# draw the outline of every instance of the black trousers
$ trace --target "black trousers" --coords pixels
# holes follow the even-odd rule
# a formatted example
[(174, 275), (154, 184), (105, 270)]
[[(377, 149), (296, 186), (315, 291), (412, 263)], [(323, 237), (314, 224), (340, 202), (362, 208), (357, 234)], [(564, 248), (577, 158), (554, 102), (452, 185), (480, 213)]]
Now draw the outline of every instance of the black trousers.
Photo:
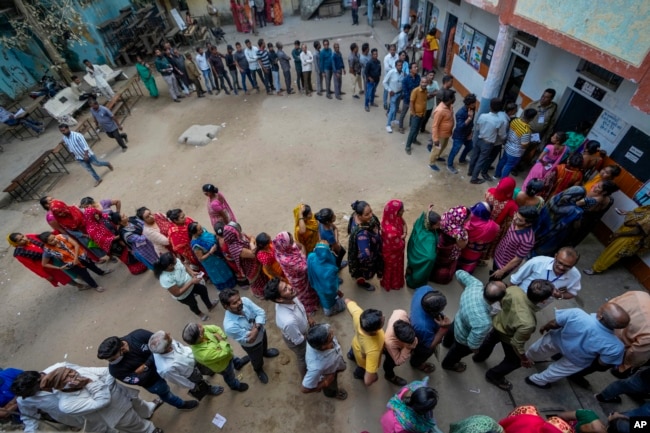
[(198, 306), (197, 301), (195, 297), (197, 294), (201, 298), (207, 308), (210, 309), (214, 306), (213, 305), (208, 295), (207, 289), (204, 285), (200, 284), (195, 284), (191, 290), (191, 292), (188, 296), (183, 299), (179, 299), (178, 301), (188, 306), (192, 312), (197, 315), (201, 315), (202, 313)]
[(127, 148), (127, 146), (124, 140), (124, 135), (126, 134), (122, 134), (119, 129), (116, 129), (116, 130), (108, 132), (107, 130), (106, 134), (110, 137), (113, 138), (117, 141), (119, 146), (122, 148)]
[(396, 367), (396, 363), (395, 362), (386, 349), (384, 349), (384, 356), (383, 369), (385, 373), (385, 377), (390, 378), (396, 377), (395, 376), (394, 368)]
[(498, 381), (503, 380), (507, 374), (517, 369), (521, 366), (521, 359), (513, 347), (509, 344), (505, 343), (500, 340), (499, 335), (496, 331), (492, 330), (488, 334), (475, 357), (475, 361), (481, 362), (487, 359), (491, 354), (495, 346), (499, 343), (501, 343), (505, 356), (501, 363), (487, 371), (486, 376), (493, 380)]
[(443, 339), (443, 346), (450, 348), (442, 362), (442, 367), (446, 369), (452, 369), (455, 364), (461, 361), (462, 358), (471, 354), (472, 350), (467, 346), (458, 342), (455, 338), (453, 322), (449, 328)]
[(412, 352), (410, 360), (410, 365), (415, 368), (419, 368), (423, 364), (434, 354), (435, 350), (425, 345), (418, 341), (418, 344)]
[(86, 284), (93, 288), (97, 288), (99, 286), (94, 279), (90, 275), (88, 270), (94, 271), (93, 272), (98, 275), (104, 275), (105, 271), (97, 267), (95, 263), (89, 260), (86, 260), (79, 258), (79, 262), (83, 265), (83, 267), (78, 265), (73, 266), (69, 269), (79, 276)]
[(261, 342), (253, 346), (241, 346), (248, 355), (251, 361), (251, 364), (256, 372), (263, 370), (264, 360), (264, 355), (268, 348), (268, 344), (266, 330), (264, 330), (263, 338)]

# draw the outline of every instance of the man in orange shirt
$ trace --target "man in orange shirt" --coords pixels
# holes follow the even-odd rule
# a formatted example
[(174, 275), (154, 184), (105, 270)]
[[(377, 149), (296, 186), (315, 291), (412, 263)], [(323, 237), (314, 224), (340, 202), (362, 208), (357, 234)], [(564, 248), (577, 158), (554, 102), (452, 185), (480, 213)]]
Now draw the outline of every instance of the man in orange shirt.
[(432, 132), (433, 148), (431, 149), (429, 165), (432, 170), (436, 171), (440, 171), (439, 167), (435, 164), (437, 160), (444, 161), (440, 156), (445, 149), (453, 132), (454, 124), (454, 117), (452, 107), (455, 101), (455, 91), (448, 89), (441, 92), (441, 102), (436, 108), (433, 113)]
[(411, 143), (421, 144), (416, 140), (420, 128), (421, 122), (426, 122), (425, 116), (426, 112), (426, 107), (428, 94), (427, 90), (428, 80), (426, 76), (421, 78), (420, 85), (411, 92), (410, 101), (410, 129), (405, 148), (405, 152), (409, 155), (411, 154)]

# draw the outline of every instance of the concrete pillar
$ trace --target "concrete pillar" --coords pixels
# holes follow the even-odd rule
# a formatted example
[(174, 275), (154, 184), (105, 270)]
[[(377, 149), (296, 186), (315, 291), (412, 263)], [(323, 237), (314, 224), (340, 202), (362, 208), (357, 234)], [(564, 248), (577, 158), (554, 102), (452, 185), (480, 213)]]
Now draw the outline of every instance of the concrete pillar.
[(498, 96), (500, 91), (500, 87), (503, 81), (508, 65), (514, 36), (516, 29), (507, 25), (500, 23), (498, 34), (487, 77), (480, 98), (479, 114), (489, 112), (489, 103), (491, 99)]
[[(410, 22), (409, 21), (410, 9), (410, 0), (402, 0), (400, 1), (401, 13), (401, 17), (398, 30), (401, 32), (404, 25), (405, 25)], [(385, 0), (388, 1), (393, 1), (391, 0)]]

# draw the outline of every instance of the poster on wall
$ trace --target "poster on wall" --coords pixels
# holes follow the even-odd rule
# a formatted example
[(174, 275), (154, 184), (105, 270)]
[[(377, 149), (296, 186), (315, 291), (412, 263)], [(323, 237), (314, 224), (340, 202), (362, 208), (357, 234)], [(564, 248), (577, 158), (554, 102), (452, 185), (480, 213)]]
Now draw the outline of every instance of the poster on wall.
[(650, 205), (650, 181), (648, 181), (640, 188), (634, 196), (634, 200), (639, 206), (643, 206)]
[(437, 28), (438, 21), (439, 17), (439, 9), (434, 5), (432, 5), (431, 13), (430, 18), (428, 31), (429, 31), (434, 28), (438, 29)]
[(479, 32), (475, 32), (475, 33), (469, 58), (469, 62), (472, 67), (478, 71), (480, 67), (481, 60), (482, 60), (487, 39), (486, 36)]
[(467, 62), (469, 58), (472, 47), (472, 42), (474, 35), (475, 30), (466, 24), (464, 24), (462, 30), (459, 45), (459, 55), (463, 60)]

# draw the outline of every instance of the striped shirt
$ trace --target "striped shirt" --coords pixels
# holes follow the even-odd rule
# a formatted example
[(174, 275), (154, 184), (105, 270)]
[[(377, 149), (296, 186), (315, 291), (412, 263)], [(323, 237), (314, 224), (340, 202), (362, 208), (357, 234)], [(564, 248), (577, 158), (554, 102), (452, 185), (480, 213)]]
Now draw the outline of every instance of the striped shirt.
[(533, 248), (535, 241), (534, 230), (530, 227), (519, 230), (517, 230), (515, 224), (512, 224), (508, 229), (504, 236), (497, 246), (494, 255), (494, 260), (500, 270), (511, 261), (514, 257), (525, 258)]
[(531, 127), (521, 119), (518, 118), (511, 121), (508, 133), (505, 146), (506, 153), (511, 156), (520, 157), (524, 154), (526, 147), (530, 141), (531, 137)]
[(258, 60), (260, 60), (264, 69), (271, 69), (271, 63), (269, 55), (269, 53), (266, 49), (262, 49), (257, 51), (257, 56)]
[(73, 154), (77, 160), (84, 160), (87, 152), (89, 157), (94, 154), (88, 145), (86, 141), (84, 136), (80, 133), (71, 130), (69, 136), (63, 135), (63, 141), (68, 150)]

